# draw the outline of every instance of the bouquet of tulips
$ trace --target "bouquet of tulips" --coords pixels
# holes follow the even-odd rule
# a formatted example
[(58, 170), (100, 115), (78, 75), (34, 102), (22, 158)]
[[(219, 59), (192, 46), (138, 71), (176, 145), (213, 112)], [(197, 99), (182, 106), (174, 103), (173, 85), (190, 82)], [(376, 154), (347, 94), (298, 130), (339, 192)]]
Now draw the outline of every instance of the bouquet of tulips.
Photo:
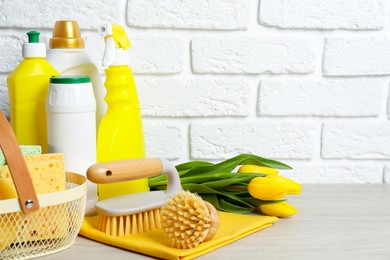
[[(278, 175), (280, 169), (283, 170), (291, 169), (291, 167), (281, 162), (250, 154), (242, 154), (219, 163), (215, 164), (203, 161), (193, 161), (177, 165), (176, 168), (179, 173), (183, 189), (198, 194), (205, 200), (213, 204), (216, 209), (223, 211), (242, 214), (253, 212), (257, 212), (267, 215), (281, 217), (288, 217), (297, 213), (296, 208), (286, 202), (285, 195), (300, 194), (301, 190), (301, 185), (292, 180)], [(149, 185), (152, 190), (166, 190), (167, 180), (165, 175), (158, 176), (149, 178)], [(238, 172), (234, 170), (239, 167)]]

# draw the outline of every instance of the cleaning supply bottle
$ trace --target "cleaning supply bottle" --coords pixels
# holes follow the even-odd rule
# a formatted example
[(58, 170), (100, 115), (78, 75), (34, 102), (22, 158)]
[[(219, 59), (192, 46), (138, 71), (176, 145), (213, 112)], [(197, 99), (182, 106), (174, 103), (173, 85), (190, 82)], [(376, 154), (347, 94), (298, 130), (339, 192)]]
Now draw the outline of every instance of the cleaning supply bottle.
[[(97, 158), (98, 162), (102, 162), (145, 157), (145, 151), (144, 138), (141, 114), (139, 102), (132, 72), (128, 65), (128, 52), (126, 51), (131, 45), (125, 31), (121, 26), (113, 24), (108, 24), (101, 27), (100, 30), (105, 39), (106, 46), (103, 59), (103, 66), (110, 66), (105, 70), (106, 76), (105, 86), (107, 91), (105, 99), (108, 106), (107, 112), (103, 117), (99, 125), (97, 141)], [(98, 184), (98, 194), (99, 200), (131, 193), (149, 191), (148, 182), (146, 178), (136, 180), (109, 184)]]
[(80, 30), (77, 22), (72, 20), (60, 20), (55, 22), (52, 37), (49, 42), (49, 47), (47, 59), (50, 64), (62, 75), (78, 76), (82, 75), (91, 77), (94, 94), (97, 106), (96, 115), (96, 130), (102, 117), (105, 114), (107, 107), (104, 101), (105, 89), (98, 70), (88, 55), (85, 49), (85, 44), (84, 40), (81, 36)]
[[(96, 104), (91, 83), (91, 79), (87, 76), (58, 76), (50, 78), (50, 86), (46, 104), (48, 133), (48, 144), (49, 152), (54, 153), (63, 153), (65, 158), (65, 167), (66, 171), (79, 173), (86, 176), (86, 171), (91, 165), (96, 163)], [(85, 215), (92, 215), (94, 212), (97, 199), (97, 188), (95, 184), (88, 181), (88, 189)]]
[(48, 152), (47, 141), (47, 126), (45, 104), (49, 86), (49, 80), (51, 76), (59, 74), (45, 59), (46, 55), (46, 48), (44, 43), (39, 43), (39, 32), (33, 31), (27, 32), (28, 38), (28, 43), (23, 44), (22, 50), (24, 59), (7, 78), (7, 82), (10, 104), (10, 119), (11, 125), (19, 143), (25, 145), (41, 145), (43, 154)]

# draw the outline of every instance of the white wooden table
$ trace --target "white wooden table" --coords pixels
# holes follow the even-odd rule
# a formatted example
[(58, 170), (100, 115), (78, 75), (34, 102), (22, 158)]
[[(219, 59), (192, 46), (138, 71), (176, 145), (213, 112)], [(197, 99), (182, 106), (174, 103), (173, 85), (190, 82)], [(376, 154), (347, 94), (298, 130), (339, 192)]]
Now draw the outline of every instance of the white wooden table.
[[(299, 213), (288, 219), (282, 219), (269, 228), (256, 233), (204, 255), (197, 259), (208, 259), (212, 260), (221, 259), (317, 259), (390, 259), (390, 184), (345, 184), (331, 185), (323, 184), (321, 185), (304, 185), (302, 195), (289, 197), (289, 202), (298, 208)], [(41, 259), (93, 259), (97, 260), (134, 259), (153, 259), (146, 256), (98, 243), (78, 236), (76, 243), (71, 248), (56, 254), (40, 258)]]

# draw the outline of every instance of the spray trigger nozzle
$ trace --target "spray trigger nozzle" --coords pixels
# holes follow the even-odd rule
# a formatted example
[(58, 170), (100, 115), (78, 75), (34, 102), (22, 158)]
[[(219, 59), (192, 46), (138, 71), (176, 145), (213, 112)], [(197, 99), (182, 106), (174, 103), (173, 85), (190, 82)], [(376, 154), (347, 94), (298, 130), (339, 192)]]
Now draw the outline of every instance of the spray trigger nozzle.
[(128, 65), (128, 54), (126, 50), (132, 46), (126, 34), (126, 32), (122, 26), (115, 24), (106, 24), (101, 26), (99, 30), (100, 34), (104, 37), (105, 43), (105, 47), (104, 54), (102, 62), (103, 66), (120, 65)]

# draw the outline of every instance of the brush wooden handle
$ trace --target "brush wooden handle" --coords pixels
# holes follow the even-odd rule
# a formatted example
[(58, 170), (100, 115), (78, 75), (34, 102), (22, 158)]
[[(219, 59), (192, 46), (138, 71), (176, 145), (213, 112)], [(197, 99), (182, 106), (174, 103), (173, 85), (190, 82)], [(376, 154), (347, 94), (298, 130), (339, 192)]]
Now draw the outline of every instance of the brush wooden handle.
[(0, 110), (0, 146), (2, 150), (8, 166), (10, 172), (19, 198), (20, 206), (24, 214), (26, 215), (35, 211), (40, 208), (38, 199), (26, 164), (16, 138), (3, 113)]
[(108, 162), (97, 163), (88, 168), (87, 173), (87, 178), (92, 182), (98, 184), (104, 184), (146, 178), (162, 174), (163, 166), (161, 160), (157, 158), (144, 158), (142, 159), (133, 159), (116, 161)]

